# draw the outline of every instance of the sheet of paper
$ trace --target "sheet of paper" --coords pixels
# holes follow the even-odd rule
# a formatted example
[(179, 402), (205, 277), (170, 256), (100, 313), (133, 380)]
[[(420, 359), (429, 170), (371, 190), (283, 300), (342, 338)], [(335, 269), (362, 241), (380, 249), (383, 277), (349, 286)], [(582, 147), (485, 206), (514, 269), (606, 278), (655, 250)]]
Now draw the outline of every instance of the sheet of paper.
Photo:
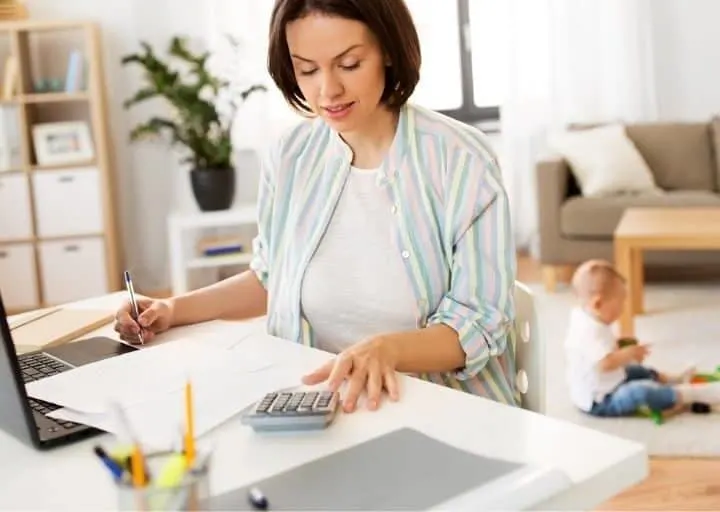
[[(229, 372), (203, 371), (197, 373), (193, 382), (196, 436), (200, 437), (226, 421), (270, 391), (299, 385), (305, 369), (283, 364), (263, 368), (250, 372)], [(184, 390), (176, 390), (124, 407), (125, 414), (140, 442), (152, 449), (164, 449), (177, 448), (185, 425), (184, 400)], [(112, 412), (87, 413), (64, 408), (49, 413), (51, 417), (89, 425), (117, 435), (122, 443), (128, 441), (124, 428)]]
[(195, 343), (203, 347), (225, 350), (232, 350), (244, 339), (250, 336), (258, 334), (265, 334), (266, 330), (265, 317), (241, 322), (233, 321), (215, 320), (171, 329), (157, 336), (151, 343), (144, 346), (130, 343), (119, 339), (116, 340), (143, 350), (147, 350), (157, 346), (180, 341)]
[(109, 402), (116, 401), (126, 405), (145, 401), (149, 398), (164, 395), (170, 392), (182, 389), (188, 377), (194, 380), (197, 373), (209, 370), (218, 373), (242, 373), (254, 371), (270, 365), (271, 361), (254, 356), (250, 353), (234, 352), (214, 348), (209, 344), (179, 340), (174, 342), (118, 356), (80, 367), (30, 383), (25, 387), (30, 396), (82, 412), (99, 413), (107, 411)]

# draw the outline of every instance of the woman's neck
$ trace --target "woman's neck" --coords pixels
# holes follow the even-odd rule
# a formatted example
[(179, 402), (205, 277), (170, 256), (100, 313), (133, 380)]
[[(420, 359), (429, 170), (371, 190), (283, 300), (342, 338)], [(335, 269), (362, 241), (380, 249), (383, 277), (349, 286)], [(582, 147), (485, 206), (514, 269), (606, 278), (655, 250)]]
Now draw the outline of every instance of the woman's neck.
[(398, 113), (382, 108), (378, 108), (375, 115), (364, 124), (354, 131), (341, 133), (341, 136), (353, 152), (353, 158), (352, 165), (359, 168), (370, 169), (380, 166), (386, 154), (394, 139), (397, 125)]

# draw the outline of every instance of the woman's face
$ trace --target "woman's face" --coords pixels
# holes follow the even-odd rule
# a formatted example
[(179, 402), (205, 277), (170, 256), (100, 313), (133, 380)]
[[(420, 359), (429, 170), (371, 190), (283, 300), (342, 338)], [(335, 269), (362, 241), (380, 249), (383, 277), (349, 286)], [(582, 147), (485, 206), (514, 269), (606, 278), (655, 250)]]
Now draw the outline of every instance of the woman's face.
[(311, 14), (288, 24), (286, 30), (288, 45), (298, 86), (314, 113), (322, 117), (335, 129), (340, 132), (352, 131), (363, 125), (378, 109), (385, 82), (385, 63), (380, 45), (367, 26), (358, 21), (318, 14)]

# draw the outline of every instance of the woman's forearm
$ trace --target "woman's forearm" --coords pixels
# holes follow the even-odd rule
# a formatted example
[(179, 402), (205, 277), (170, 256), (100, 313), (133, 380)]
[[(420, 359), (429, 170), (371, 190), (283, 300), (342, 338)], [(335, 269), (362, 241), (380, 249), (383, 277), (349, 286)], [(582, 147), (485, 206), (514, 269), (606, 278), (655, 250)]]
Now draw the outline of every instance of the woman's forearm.
[(266, 314), (267, 306), (267, 292), (251, 269), (216, 283), (169, 299), (172, 310), (172, 326), (185, 325), (216, 319), (244, 319), (256, 317)]
[(449, 326), (442, 324), (437, 324), (429, 327), (412, 331), (401, 332), (382, 335), (382, 338), (394, 355), (397, 371), (406, 373), (443, 372), (453, 371), (464, 367), (466, 355), (460, 344), (457, 332)]

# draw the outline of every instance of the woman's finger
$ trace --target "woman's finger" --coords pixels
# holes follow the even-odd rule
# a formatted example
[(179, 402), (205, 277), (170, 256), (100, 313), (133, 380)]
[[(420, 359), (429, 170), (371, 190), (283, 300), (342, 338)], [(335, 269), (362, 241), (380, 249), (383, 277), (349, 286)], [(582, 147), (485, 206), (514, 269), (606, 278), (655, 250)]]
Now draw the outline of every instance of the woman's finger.
[(350, 377), (346, 395), (343, 402), (345, 412), (349, 413), (354, 411), (360, 394), (365, 388), (367, 380), (367, 371), (363, 368), (356, 368)]
[(314, 385), (327, 380), (335, 364), (335, 360), (333, 359), (324, 364), (320, 367), (311, 373), (303, 376), (302, 380), (303, 384), (308, 385)]
[(378, 364), (375, 363), (370, 365), (367, 376), (367, 392), (368, 408), (375, 411), (378, 407), (380, 402), (383, 384), (383, 375)]
[(396, 401), (399, 399), (399, 387), (396, 372), (390, 368), (386, 368), (383, 373), (384, 386), (391, 400)]
[(337, 358), (328, 378), (328, 385), (330, 390), (334, 392), (338, 390), (344, 381), (350, 374), (353, 369), (353, 363), (352, 358), (343, 356)]

